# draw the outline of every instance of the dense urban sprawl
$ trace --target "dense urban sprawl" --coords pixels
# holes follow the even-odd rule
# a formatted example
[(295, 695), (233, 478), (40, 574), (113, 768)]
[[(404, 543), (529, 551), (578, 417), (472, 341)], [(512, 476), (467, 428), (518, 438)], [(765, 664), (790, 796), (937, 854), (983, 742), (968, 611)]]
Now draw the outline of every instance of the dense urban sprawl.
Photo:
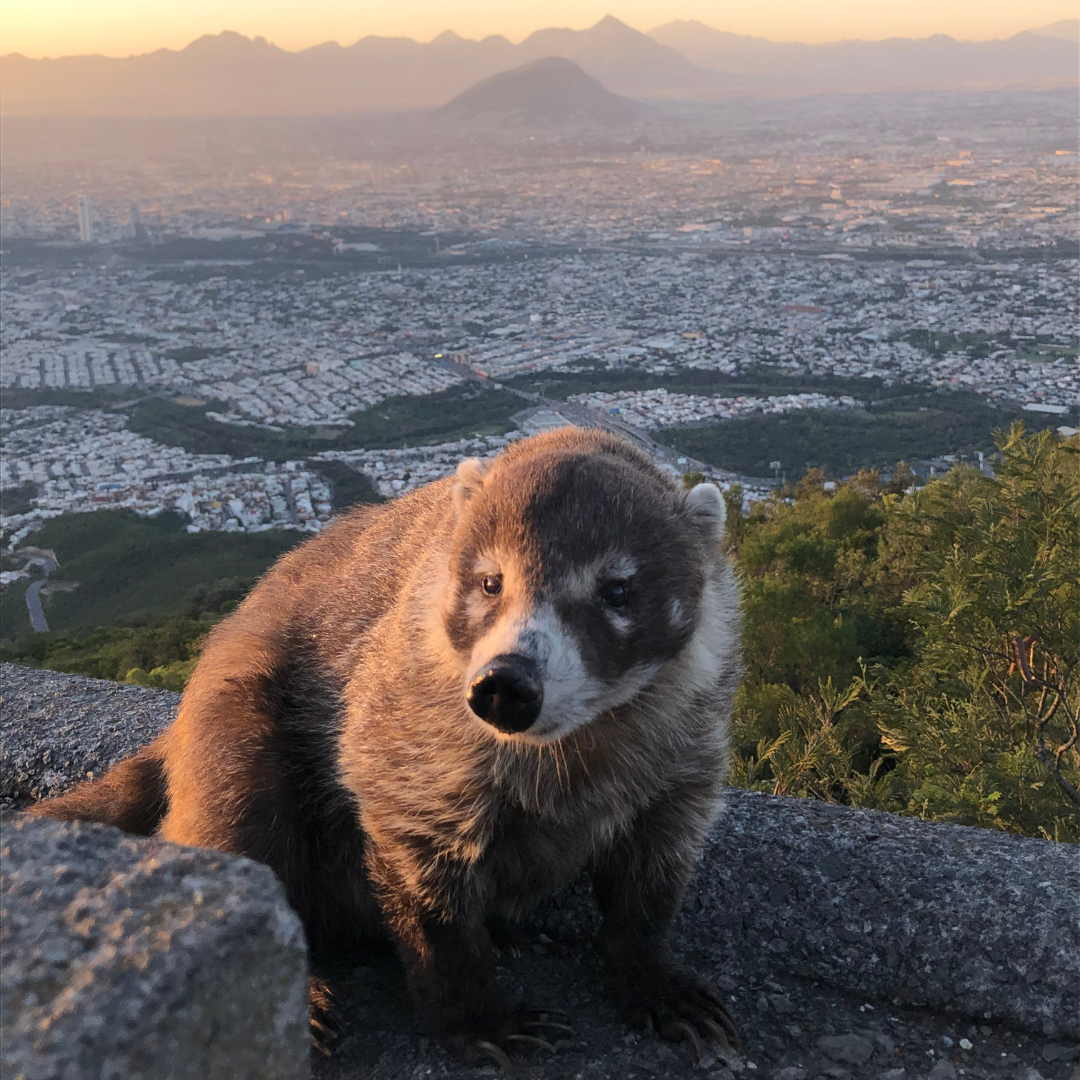
[[(662, 143), (663, 132), (599, 148), (494, 143), (480, 165), (476, 148), (391, 141), (375, 150), (270, 168), (271, 149), (252, 134), (252, 170), (221, 169), (213, 182), (175, 163), (113, 178), (100, 165), (78, 174), (17, 163), (5, 171), (0, 390), (23, 395), (24, 407), (4, 409), (0, 488), (32, 493), (0, 522), (9, 547), (50, 516), (112, 506), (181, 512), (192, 530), (319, 529), (332, 515), (332, 493), (318, 463), (333, 462), (364, 473), (387, 498), (448, 473), (463, 456), (495, 453), (515, 432), (395, 449), (329, 447), (293, 462), (252, 455), (193, 453), (128, 429), (122, 402), (162, 396), (231, 431), (340, 433), (390, 399), (425, 398), (472, 380), (489, 387), (530, 374), (592, 371), (599, 387), (567, 398), (567, 417), (605, 416), (634, 430), (710, 424), (807, 409), (860, 409), (871, 395), (814, 390), (785, 394), (683, 393), (654, 384), (681, 372), (845, 379), (969, 391), (1065, 425), (1078, 401), (1077, 160), (1073, 102), (1064, 94), (900, 98), (888, 108), (820, 103), (813, 126), (799, 103), (732, 104), (722, 124), (694, 121)], [(603, 389), (604, 374), (650, 376), (648, 389)], [(91, 236), (76, 241), (81, 188), (90, 184)]]

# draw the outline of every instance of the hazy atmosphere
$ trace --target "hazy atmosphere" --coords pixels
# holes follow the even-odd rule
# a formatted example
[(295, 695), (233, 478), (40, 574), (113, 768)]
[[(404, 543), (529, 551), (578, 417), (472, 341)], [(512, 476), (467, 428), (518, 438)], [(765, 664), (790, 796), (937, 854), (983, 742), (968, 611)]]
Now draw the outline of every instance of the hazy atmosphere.
[(673, 21), (695, 21), (731, 33), (787, 42), (816, 43), (849, 39), (920, 38), (941, 34), (972, 41), (1006, 38), (1024, 30), (1077, 18), (1075, 5), (1065, 0), (1037, 0), (1020, 6), (1013, 0), (951, 0), (945, 3), (916, 0), (900, 5), (878, 5), (850, 0), (830, 0), (810, 6), (797, 0), (763, 0), (752, 5), (721, 5), (694, 0), (667, 6), (644, 0), (613, 6), (603, 3), (495, 3), (488, 0), (453, 5), (415, 0), (394, 4), (317, 0), (299, 7), (288, 0), (197, 0), (151, 4), (136, 0), (105, 0), (92, 6), (75, 0), (56, 0), (47, 4), (9, 3), (5, 11), (1, 50), (37, 58), (92, 54), (119, 57), (163, 48), (180, 49), (199, 36), (233, 30), (250, 37), (262, 36), (285, 50), (302, 50), (331, 40), (347, 46), (366, 36), (405, 37), (427, 42), (447, 30), (475, 40), (498, 34), (517, 42), (543, 27), (587, 28), (609, 14), (643, 32)]
[[(5, 981), (5, 1076), (181, 1075), (340, 1080), (472, 1079), (514, 1069), (531, 1080), (1079, 1080), (1075, 851), (1080, 833), (1080, 27), (1075, 2), (566, 4), (61, 1), (5, 4), (0, 48), (0, 807), (70, 798), (5, 822)], [(393, 936), (398, 954), (349, 952), (368, 931)]]

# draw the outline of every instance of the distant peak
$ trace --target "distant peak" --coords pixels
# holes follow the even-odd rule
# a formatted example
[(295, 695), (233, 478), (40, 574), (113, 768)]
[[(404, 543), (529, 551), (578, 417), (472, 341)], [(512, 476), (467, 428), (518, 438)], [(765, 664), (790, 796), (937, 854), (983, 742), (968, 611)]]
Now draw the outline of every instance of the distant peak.
[(217, 52), (252, 48), (266, 49), (272, 47), (262, 35), (251, 39), (235, 31), (226, 30), (216, 35), (204, 35), (194, 40), (182, 52)]
[(430, 44), (435, 45), (441, 45), (461, 43), (466, 40), (451, 29), (447, 29), (431, 40)]
[(608, 123), (625, 121), (636, 114), (638, 106), (628, 99), (612, 94), (574, 62), (563, 57), (547, 56), (482, 80), (459, 95), (433, 115), (446, 119), (474, 120), (481, 117), (501, 117), (509, 123)]
[(614, 16), (609, 14), (604, 17), (585, 33), (589, 33), (598, 31), (606, 33), (616, 33), (623, 34), (636, 35), (640, 33)]

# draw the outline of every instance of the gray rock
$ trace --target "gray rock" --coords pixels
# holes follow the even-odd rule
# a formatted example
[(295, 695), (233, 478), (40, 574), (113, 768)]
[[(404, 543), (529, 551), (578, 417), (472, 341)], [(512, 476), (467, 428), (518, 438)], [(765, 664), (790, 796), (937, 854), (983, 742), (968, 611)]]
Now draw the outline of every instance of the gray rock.
[(874, 1051), (873, 1043), (867, 1038), (854, 1034), (825, 1036), (817, 1040), (817, 1049), (834, 1061), (844, 1063), (861, 1065), (869, 1061)]
[(1053, 1038), (1080, 1039), (1080, 923), (1076, 899), (1080, 894), (1080, 851), (1076, 846), (833, 806), (811, 800), (779, 798), (745, 791), (731, 791), (683, 910), (682, 936), (719, 968), (729, 956), (758, 957), (763, 965), (877, 997), (1008, 1022)]
[(11, 1080), (93, 1077), (156, 1080), (296, 1080), (310, 1073), (305, 945), (302, 930), (271, 870), (250, 860), (128, 836), (106, 826), (59, 822), (8, 813), (0, 827), (0, 847), (4, 865), (2, 937), (0, 1072)]
[(906, 1068), (900, 1067), (887, 1070), (880, 1075), (880, 1080), (905, 1080), (907, 1073)]
[(939, 1058), (935, 1063), (928, 1075), (928, 1080), (956, 1080), (957, 1076), (957, 1070), (951, 1061), (946, 1058)]
[(79, 781), (99, 774), (153, 740), (174, 718), (180, 694), (18, 666), (0, 663), (0, 713), (5, 721), (0, 727), (0, 806), (17, 808), (58, 793)]
[(807, 1073), (806, 1067), (798, 1066), (787, 1066), (776, 1071), (773, 1075), (773, 1080), (805, 1080)]
[(816, 1075), (820, 1077), (830, 1078), (830, 1080), (850, 1080), (852, 1074), (850, 1070), (839, 1064), (835, 1063), (829, 1063), (822, 1066)]

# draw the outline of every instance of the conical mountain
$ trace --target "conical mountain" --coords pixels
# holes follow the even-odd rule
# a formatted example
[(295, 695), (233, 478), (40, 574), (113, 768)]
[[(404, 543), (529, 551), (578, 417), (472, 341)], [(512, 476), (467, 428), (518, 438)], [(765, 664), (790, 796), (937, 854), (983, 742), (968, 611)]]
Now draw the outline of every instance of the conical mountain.
[(483, 117), (498, 117), (517, 123), (580, 123), (610, 125), (631, 119), (640, 109), (632, 100), (611, 93), (573, 62), (559, 57), (546, 57), (484, 79), (457, 96), (433, 114), (442, 119), (468, 120)]

